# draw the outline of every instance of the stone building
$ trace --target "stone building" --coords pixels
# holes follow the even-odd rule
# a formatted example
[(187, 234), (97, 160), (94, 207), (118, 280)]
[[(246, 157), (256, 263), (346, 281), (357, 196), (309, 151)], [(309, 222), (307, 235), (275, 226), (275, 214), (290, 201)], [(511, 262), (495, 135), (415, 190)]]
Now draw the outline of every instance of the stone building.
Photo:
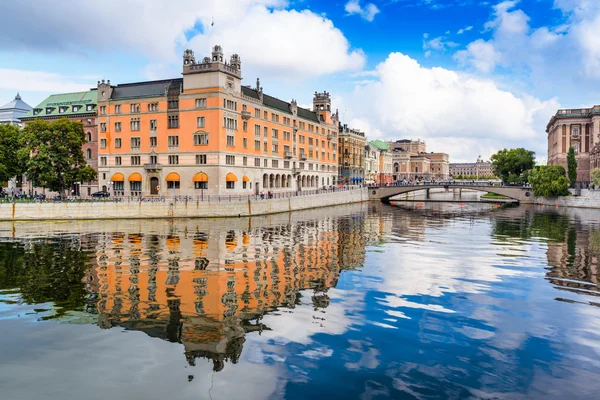
[(339, 176), (338, 181), (345, 185), (354, 185), (363, 183), (365, 176), (365, 168), (364, 161), (366, 140), (365, 133), (358, 130), (347, 128), (349, 126), (340, 124), (338, 141), (339, 145), (338, 155), (339, 159)]
[[(29, 122), (35, 119), (41, 119), (51, 121), (62, 118), (66, 118), (82, 123), (86, 138), (86, 143), (82, 146), (82, 150), (87, 163), (97, 171), (98, 169), (98, 149), (97, 126), (97, 100), (98, 96), (95, 88), (88, 91), (81, 92), (58, 94), (51, 95), (22, 117), (21, 120), (25, 125)], [(74, 187), (75, 194), (85, 196), (90, 194), (98, 190), (98, 182), (90, 182), (92, 183), (81, 182)], [(32, 186), (28, 190), (33, 190)]]
[(392, 153), (388, 144), (380, 140), (374, 140), (369, 142), (366, 151), (369, 152), (377, 152), (375, 158), (369, 156), (368, 158), (371, 163), (373, 159), (377, 160), (376, 168), (375, 172), (371, 172), (371, 177), (370, 181), (377, 185), (393, 184), (392, 167), (393, 162), (392, 157)]
[(484, 178), (482, 179), (493, 177), (495, 176), (493, 169), (492, 163), (488, 161), (483, 161), (480, 155), (475, 163), (454, 163), (450, 164), (450, 175), (455, 178), (459, 176), (466, 177), (475, 177), (475, 179)]
[(426, 143), (421, 140), (413, 140), (403, 139), (401, 140), (387, 142), (392, 151), (393, 165), (393, 181), (405, 180), (428, 179), (447, 179), (449, 175), (449, 155), (445, 153), (426, 152)]
[(572, 146), (576, 154), (576, 158), (578, 162), (577, 175), (577, 182), (582, 183), (588, 183), (590, 180), (590, 169), (600, 164), (600, 152), (597, 148), (597, 144), (600, 143), (600, 104), (591, 108), (558, 110), (556, 114), (552, 117), (547, 125), (546, 130), (548, 141), (548, 165), (563, 165), (567, 170), (567, 155), (570, 147)]
[(296, 101), (287, 102), (265, 94), (258, 79), (255, 87), (242, 86), (241, 59), (234, 53), (227, 62), (220, 46), (214, 46), (211, 56), (197, 62), (192, 50), (186, 50), (183, 56), (182, 77), (168, 80), (112, 85), (108, 82), (98, 82), (98, 94), (100, 138), (100, 183), (102, 187), (114, 191), (116, 195), (188, 195), (200, 197), (206, 195), (250, 195), (261, 191), (288, 192), (337, 184), (338, 173), (338, 114), (332, 112), (330, 93), (315, 93), (312, 110), (299, 107)]
[(0, 107), (0, 124), (6, 124), (15, 125), (21, 127), (23, 122), (19, 119), (32, 110), (32, 107), (23, 101), (18, 92), (14, 99), (14, 100)]

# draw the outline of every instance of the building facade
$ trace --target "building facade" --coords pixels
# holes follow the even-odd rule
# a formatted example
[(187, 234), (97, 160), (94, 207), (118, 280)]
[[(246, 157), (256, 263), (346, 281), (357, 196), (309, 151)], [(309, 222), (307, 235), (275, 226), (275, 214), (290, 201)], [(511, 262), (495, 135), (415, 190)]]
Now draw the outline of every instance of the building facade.
[(582, 183), (586, 183), (590, 182), (590, 169), (595, 167), (600, 164), (600, 151), (594, 150), (600, 142), (600, 104), (593, 107), (585, 109), (574, 109), (558, 110), (556, 114), (552, 117), (547, 125), (546, 130), (548, 141), (548, 165), (562, 165), (567, 171), (567, 156), (570, 146), (574, 148), (578, 164), (577, 171), (577, 182)]
[(421, 140), (413, 140), (404, 139), (387, 143), (392, 151), (393, 165), (393, 173), (392, 178), (394, 182), (402, 180), (413, 181), (419, 179), (448, 179), (450, 171), (449, 154), (445, 153), (426, 152), (426, 143)]
[(375, 158), (377, 161), (376, 165), (377, 169), (372, 176), (373, 176), (373, 184), (380, 185), (388, 185), (393, 183), (392, 166), (393, 164), (392, 153), (388, 144), (380, 140), (369, 141), (367, 152), (376, 152), (377, 154)]
[(347, 125), (340, 124), (338, 140), (339, 147), (338, 151), (339, 163), (339, 173), (338, 182), (345, 185), (352, 185), (363, 184), (365, 177), (365, 161), (364, 163), (366, 139), (365, 133), (358, 130), (348, 128)]
[[(86, 139), (86, 143), (81, 147), (87, 164), (98, 171), (98, 142), (97, 119), (97, 103), (98, 95), (95, 89), (91, 89), (90, 91), (60, 94), (55, 94), (50, 96), (27, 113), (21, 119), (25, 125), (30, 121), (37, 119), (41, 119), (50, 121), (65, 118), (82, 123)], [(73, 189), (76, 195), (89, 195), (98, 190), (98, 182), (82, 182), (75, 185)], [(32, 186), (28, 190), (33, 190)]]
[(312, 111), (298, 106), (296, 101), (287, 102), (264, 94), (258, 79), (255, 87), (242, 86), (241, 61), (238, 55), (232, 55), (229, 62), (225, 61), (221, 46), (215, 46), (210, 56), (197, 63), (192, 50), (186, 50), (183, 57), (183, 78), (159, 81), (132, 83), (113, 86), (108, 82), (98, 82), (98, 94), (100, 141), (100, 186), (118, 195), (161, 195), (165, 196), (248, 195), (267, 191), (280, 192), (322, 187), (337, 184), (338, 114), (332, 112), (330, 94), (326, 92), (314, 94)]
[(488, 161), (483, 161), (480, 156), (475, 163), (454, 163), (450, 164), (450, 175), (455, 178), (460, 177), (468, 177), (472, 179), (484, 179), (488, 178), (495, 177), (495, 172), (494, 174), (492, 163)]
[(32, 110), (32, 107), (23, 101), (18, 92), (14, 99), (14, 100), (0, 107), (0, 124), (5, 124), (14, 125), (22, 127), (22, 122), (20, 118), (24, 116)]

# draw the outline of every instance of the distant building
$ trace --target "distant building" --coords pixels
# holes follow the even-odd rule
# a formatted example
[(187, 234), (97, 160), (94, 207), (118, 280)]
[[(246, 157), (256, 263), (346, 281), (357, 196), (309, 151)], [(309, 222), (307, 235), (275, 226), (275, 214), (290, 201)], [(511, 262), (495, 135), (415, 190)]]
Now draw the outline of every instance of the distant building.
[[(96, 88), (88, 91), (71, 93), (57, 94), (51, 95), (27, 113), (21, 117), (21, 121), (25, 124), (36, 119), (41, 119), (49, 121), (65, 118), (82, 123), (87, 143), (82, 146), (83, 153), (87, 163), (97, 171), (98, 167), (97, 110), (98, 97)], [(88, 195), (98, 190), (98, 182), (86, 183), (85, 181), (75, 185), (74, 190), (76, 195)], [(31, 186), (28, 190), (35, 190)]]
[(364, 161), (366, 140), (365, 133), (358, 130), (347, 128), (349, 126), (340, 124), (339, 129), (338, 141), (339, 173), (338, 182), (347, 185), (362, 184), (365, 177), (365, 168)]
[(492, 164), (488, 161), (483, 161), (480, 156), (475, 163), (454, 163), (450, 164), (450, 175), (456, 178), (457, 176), (481, 178), (485, 178), (495, 176)]
[(23, 101), (22, 102), (21, 96), (17, 93), (14, 100), (0, 107), (0, 124), (4, 124), (15, 125), (21, 127), (22, 125), (20, 118), (25, 115), (32, 110), (32, 107)]
[[(370, 141), (365, 151), (372, 153), (375, 152), (375, 158), (377, 161), (376, 170), (371, 172), (370, 182), (379, 185), (393, 184), (392, 164), (393, 165), (392, 153), (389, 144), (386, 143), (380, 140)], [(372, 162), (373, 157), (369, 157), (369, 161)]]
[(578, 162), (577, 173), (577, 182), (586, 183), (590, 182), (590, 169), (600, 167), (600, 153), (599, 140), (594, 138), (594, 133), (600, 132), (600, 104), (593, 107), (585, 109), (574, 109), (558, 110), (556, 114), (551, 118), (546, 128), (546, 132), (548, 135), (548, 165), (561, 165), (567, 169), (567, 153), (572, 145), (576, 154), (576, 158)]
[(400, 140), (387, 142), (391, 149), (393, 161), (393, 181), (406, 180), (413, 180), (422, 178), (429, 179), (447, 179), (449, 175), (449, 155), (446, 153), (426, 153), (426, 141), (402, 139)]

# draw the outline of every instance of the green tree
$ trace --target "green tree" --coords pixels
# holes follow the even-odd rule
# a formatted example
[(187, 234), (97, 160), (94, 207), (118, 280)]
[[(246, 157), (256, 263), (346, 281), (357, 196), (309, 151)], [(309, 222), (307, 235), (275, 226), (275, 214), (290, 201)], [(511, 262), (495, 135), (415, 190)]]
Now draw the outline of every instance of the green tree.
[(568, 182), (564, 168), (560, 165), (537, 166), (529, 175), (529, 182), (531, 183), (533, 191), (536, 196), (551, 197), (560, 196), (564, 196), (569, 194), (568, 190), (569, 182)]
[(81, 146), (86, 142), (82, 123), (63, 118), (52, 122), (37, 120), (30, 122), (23, 131), (23, 146), (19, 152), (21, 159), (26, 159), (25, 166), (25, 173), (34, 184), (64, 194), (66, 189), (70, 187), (76, 182), (87, 182), (95, 180), (97, 176), (96, 171), (86, 164)]
[(513, 182), (514, 183), (527, 181), (527, 171), (531, 170), (535, 164), (535, 152), (522, 148), (515, 149), (504, 149), (499, 151), (491, 157), (494, 173), (505, 183)]
[(570, 184), (571, 187), (574, 188), (577, 180), (577, 160), (576, 160), (574, 147), (571, 146), (568, 151), (567, 158), (568, 177)]
[(600, 187), (600, 168), (596, 168), (591, 170), (591, 177), (593, 185), (596, 187)]
[(19, 178), (23, 171), (23, 166), (18, 157), (18, 151), (20, 147), (20, 140), (21, 132), (18, 127), (11, 125), (0, 125), (0, 182), (5, 182), (12, 178), (17, 177)]

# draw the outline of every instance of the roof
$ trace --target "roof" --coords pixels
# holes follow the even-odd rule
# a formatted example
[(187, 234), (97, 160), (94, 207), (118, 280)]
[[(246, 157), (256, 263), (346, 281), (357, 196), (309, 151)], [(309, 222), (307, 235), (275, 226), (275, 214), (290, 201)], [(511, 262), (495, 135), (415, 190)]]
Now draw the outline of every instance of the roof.
[(369, 142), (369, 145), (374, 148), (378, 150), (384, 150), (388, 151), (390, 148), (390, 146), (386, 143), (380, 140), (374, 140)]
[(180, 89), (183, 84), (183, 78), (177, 78), (173, 79), (154, 81), (133, 83), (121, 84), (113, 87), (113, 90), (111, 96), (111, 100), (127, 99), (136, 98), (153, 97), (166, 96), (169, 89), (174, 90)]
[[(97, 112), (97, 90), (95, 89), (88, 90), (90, 91), (59, 94), (51, 95), (44, 100), (21, 118), (51, 117), (66, 116), (89, 114)], [(73, 111), (73, 106), (82, 106), (78, 111)], [(86, 109), (88, 105), (92, 105), (92, 111)], [(38, 114), (34, 115), (33, 111), (38, 111)], [(63, 109), (63, 113), (59, 111)]]
[(14, 100), (0, 107), (0, 123), (20, 124), (20, 118), (32, 110), (32, 107), (23, 101), (18, 93), (17, 93)]
[[(263, 105), (271, 108), (276, 109), (291, 115), (291, 104), (287, 102), (271, 96), (264, 94), (263, 97)], [(297, 107), (297, 111), (298, 117), (318, 123), (320, 122), (315, 112), (305, 109), (301, 107)], [(242, 86), (242, 94), (244, 95), (258, 100), (260, 98), (257, 90), (247, 86)]]

